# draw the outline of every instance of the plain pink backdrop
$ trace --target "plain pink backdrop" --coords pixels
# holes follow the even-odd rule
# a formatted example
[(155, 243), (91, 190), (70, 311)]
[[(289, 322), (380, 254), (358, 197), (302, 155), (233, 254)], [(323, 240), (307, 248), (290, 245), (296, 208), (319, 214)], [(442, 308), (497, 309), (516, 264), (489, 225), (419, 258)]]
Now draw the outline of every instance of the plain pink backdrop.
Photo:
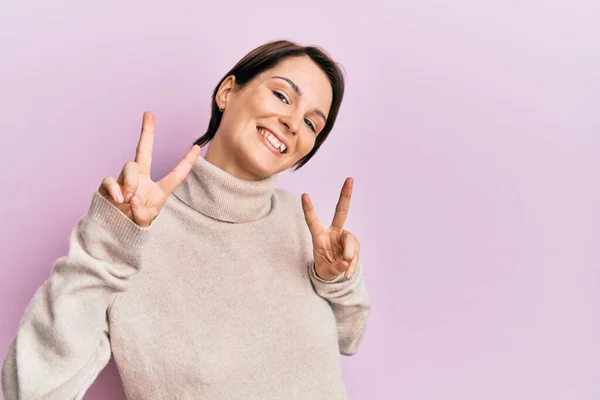
[[(298, 194), (309, 192), (323, 221), (330, 219), (344, 177), (355, 176), (356, 183), (348, 227), (359, 237), (373, 311), (359, 355), (342, 359), (350, 399), (471, 400), (541, 399), (588, 400), (600, 398), (600, 195), (598, 174), (600, 150), (600, 4), (596, 1), (455, 1), (283, 2), (115, 1), (101, 3), (22, 1), (0, 5), (0, 77), (1, 187), (0, 352), (3, 357), (33, 291), (48, 277), (54, 261), (66, 252), (67, 237), (76, 220), (87, 210), (92, 193), (104, 175), (115, 175), (134, 152), (143, 110), (154, 111), (157, 123), (154, 176), (162, 175), (206, 128), (212, 86), (247, 51), (269, 39), (286, 38), (323, 46), (344, 65), (348, 79), (347, 95), (335, 131), (316, 158), (298, 173), (283, 173), (279, 184)], [(85, 399), (122, 399), (122, 388), (112, 363), (92, 387)]]

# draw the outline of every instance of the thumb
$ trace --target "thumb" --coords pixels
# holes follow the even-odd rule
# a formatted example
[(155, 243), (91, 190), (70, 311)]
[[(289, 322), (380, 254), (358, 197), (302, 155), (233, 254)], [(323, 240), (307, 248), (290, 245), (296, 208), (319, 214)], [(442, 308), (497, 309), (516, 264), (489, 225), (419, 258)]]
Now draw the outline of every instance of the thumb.
[(200, 156), (202, 150), (200, 146), (194, 145), (186, 154), (180, 162), (162, 179), (158, 183), (158, 184), (168, 196), (173, 192), (178, 185), (182, 183), (193, 167)]

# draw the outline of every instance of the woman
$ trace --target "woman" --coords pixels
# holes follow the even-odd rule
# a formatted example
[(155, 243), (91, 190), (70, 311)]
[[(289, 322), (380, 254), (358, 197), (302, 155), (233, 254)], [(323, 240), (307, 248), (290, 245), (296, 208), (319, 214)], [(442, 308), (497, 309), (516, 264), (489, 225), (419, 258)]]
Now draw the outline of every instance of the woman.
[[(303, 47), (287, 41), (275, 41), (258, 47), (239, 61), (214, 89), (210, 127), (169, 174), (156, 183), (150, 179), (154, 132), (153, 115), (145, 113), (135, 160), (126, 164), (117, 180), (107, 177), (94, 195), (88, 213), (79, 220), (72, 233), (68, 254), (57, 261), (49, 279), (39, 288), (26, 311), (3, 366), (3, 390), (6, 399), (80, 399), (111, 357), (115, 359), (128, 399), (346, 399), (339, 354), (354, 355), (364, 332), (370, 308), (359, 262), (359, 241), (344, 228), (352, 187), (352, 179), (345, 181), (330, 228), (322, 226), (306, 194), (299, 200), (274, 185), (278, 172), (303, 166), (319, 149), (334, 125), (344, 91), (344, 79), (335, 62), (319, 48)], [(203, 159), (200, 147), (211, 142)]]

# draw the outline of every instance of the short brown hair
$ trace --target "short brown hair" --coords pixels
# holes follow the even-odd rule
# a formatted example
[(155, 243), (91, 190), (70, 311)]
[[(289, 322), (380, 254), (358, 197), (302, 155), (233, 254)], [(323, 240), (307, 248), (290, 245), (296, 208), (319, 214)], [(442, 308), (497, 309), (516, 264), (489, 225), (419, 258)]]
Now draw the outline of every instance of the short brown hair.
[(312, 158), (326, 139), (334, 126), (343, 98), (345, 87), (345, 80), (339, 64), (332, 59), (326, 51), (319, 47), (313, 46), (303, 46), (287, 40), (276, 40), (264, 44), (247, 53), (219, 82), (213, 91), (211, 105), (211, 118), (206, 132), (193, 143), (202, 147), (213, 139), (221, 121), (222, 113), (216, 102), (216, 98), (219, 88), (224, 80), (231, 75), (235, 76), (237, 86), (242, 87), (264, 71), (274, 67), (283, 60), (290, 57), (308, 56), (312, 61), (316, 63), (327, 76), (331, 84), (333, 94), (331, 107), (325, 125), (317, 137), (313, 149), (294, 165), (294, 170), (298, 170)]

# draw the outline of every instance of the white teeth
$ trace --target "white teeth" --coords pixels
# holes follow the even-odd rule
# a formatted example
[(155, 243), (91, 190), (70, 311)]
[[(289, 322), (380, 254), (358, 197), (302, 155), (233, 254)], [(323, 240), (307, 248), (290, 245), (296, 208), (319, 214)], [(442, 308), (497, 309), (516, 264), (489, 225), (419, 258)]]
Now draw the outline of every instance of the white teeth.
[(258, 131), (260, 135), (266, 138), (269, 143), (281, 153), (285, 152), (286, 148), (286, 146), (282, 143), (273, 135), (269, 132), (264, 129), (260, 128), (259, 127)]

